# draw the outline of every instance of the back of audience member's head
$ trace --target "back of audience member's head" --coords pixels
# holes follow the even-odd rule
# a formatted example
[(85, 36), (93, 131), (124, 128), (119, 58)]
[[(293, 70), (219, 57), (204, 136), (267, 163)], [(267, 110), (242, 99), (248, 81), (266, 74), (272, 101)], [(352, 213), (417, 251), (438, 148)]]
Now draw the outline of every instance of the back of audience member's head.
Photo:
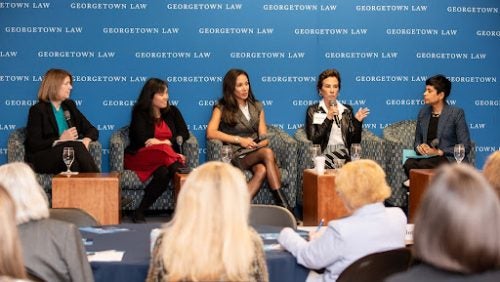
[(434, 266), (445, 270), (467, 274), (477, 273), (500, 268), (500, 205), (499, 200), (494, 191), (482, 175), (472, 167), (465, 165), (443, 166), (437, 171), (425, 193), (416, 216), (414, 234), (414, 249), (416, 257)]
[(1, 184), (0, 186), (0, 240), (1, 244), (0, 251), (0, 280), (2, 280), (2, 276), (7, 277), (20, 279), (26, 277), (22, 256), (21, 247), (18, 235), (17, 226), (15, 220), (15, 206), (11, 197)]
[(498, 196), (500, 197), (500, 151), (496, 151), (490, 155), (487, 159), (483, 168), (483, 174), (490, 183), (494, 189), (495, 189)]
[(250, 200), (246, 180), (241, 171), (230, 165), (220, 162), (207, 162), (192, 171), (183, 185), (179, 195), (173, 220), (165, 226), (164, 238), (162, 246), (163, 260), (171, 281), (185, 280), (190, 281), (218, 280), (224, 278), (230, 281), (243, 281), (248, 280), (249, 267), (255, 254), (248, 223)]
[(37, 181), (35, 174), (31, 168), (27, 164), (20, 162), (13, 162), (0, 166), (0, 183), (10, 194), (16, 206), (16, 221), (18, 225), (33, 220), (37, 220), (49, 217), (49, 213), (47, 196), (43, 189)]
[(336, 176), (336, 190), (340, 195), (348, 209), (355, 210), (365, 205), (374, 203), (381, 202), (390, 197), (391, 191), (386, 181), (386, 176), (383, 170), (375, 161), (369, 160), (359, 160), (350, 162), (343, 166)]

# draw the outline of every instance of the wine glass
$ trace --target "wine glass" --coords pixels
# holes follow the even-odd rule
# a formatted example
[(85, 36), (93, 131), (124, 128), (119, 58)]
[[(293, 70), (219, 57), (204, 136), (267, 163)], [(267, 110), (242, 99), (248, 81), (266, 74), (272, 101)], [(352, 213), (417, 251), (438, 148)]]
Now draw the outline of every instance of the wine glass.
[(64, 174), (69, 175), (77, 174), (77, 172), (72, 172), (70, 169), (71, 166), (74, 160), (74, 149), (71, 147), (64, 147), (63, 150), (63, 155), (62, 153), (63, 160), (66, 166), (67, 166), (67, 170), (65, 172), (61, 172)]
[(316, 157), (321, 155), (321, 148), (319, 144), (312, 144), (309, 149), (310, 150), (311, 160), (313, 165), (312, 165), (314, 168), (314, 161)]
[(465, 156), (465, 149), (464, 144), (456, 144), (454, 147), (454, 157), (457, 162), (458, 163), (460, 164), (463, 160)]
[(351, 160), (352, 161), (360, 160), (361, 158), (362, 149), (360, 144), (358, 143), (355, 143), (351, 144), (350, 152)]
[(222, 161), (226, 163), (230, 163), (231, 162), (232, 154), (232, 150), (230, 145), (223, 145), (221, 149), (221, 155)]

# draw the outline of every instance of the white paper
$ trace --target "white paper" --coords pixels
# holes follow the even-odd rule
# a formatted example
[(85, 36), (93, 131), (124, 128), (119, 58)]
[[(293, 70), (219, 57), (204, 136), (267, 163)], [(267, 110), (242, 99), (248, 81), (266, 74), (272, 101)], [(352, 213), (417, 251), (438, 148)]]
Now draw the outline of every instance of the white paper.
[(327, 115), (327, 113), (314, 113), (313, 116), (313, 124), (322, 124), (325, 119), (326, 119)]
[(93, 252), (89, 252), (87, 253), (87, 257), (89, 262), (96, 261), (106, 262), (117, 261), (121, 261), (125, 252), (123, 251), (110, 250), (106, 250), (106, 251)]

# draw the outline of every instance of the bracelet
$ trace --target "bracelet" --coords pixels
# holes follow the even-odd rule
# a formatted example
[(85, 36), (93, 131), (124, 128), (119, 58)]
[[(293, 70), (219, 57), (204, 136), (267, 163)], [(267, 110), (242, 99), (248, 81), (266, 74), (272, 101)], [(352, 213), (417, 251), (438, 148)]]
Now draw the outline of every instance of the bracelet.
[(234, 138), (234, 142), (238, 144), (239, 144), (239, 140), (240, 140), (239, 136), (235, 136)]

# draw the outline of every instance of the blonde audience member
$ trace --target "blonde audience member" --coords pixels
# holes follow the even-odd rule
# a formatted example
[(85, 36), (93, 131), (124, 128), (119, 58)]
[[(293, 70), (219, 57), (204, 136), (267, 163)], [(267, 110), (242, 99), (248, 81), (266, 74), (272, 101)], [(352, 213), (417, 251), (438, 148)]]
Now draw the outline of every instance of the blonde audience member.
[(281, 231), (278, 240), (280, 244), (297, 258), (298, 263), (312, 269), (326, 268), (322, 275), (311, 270), (307, 281), (335, 281), (343, 270), (356, 260), (368, 254), (393, 249), (405, 247), (406, 217), (400, 208), (384, 208), (383, 201), (389, 197), (391, 193), (390, 189), (385, 180), (385, 173), (377, 163), (371, 160), (360, 160), (346, 164), (338, 173), (336, 177), (336, 188), (347, 209), (353, 213), (348, 217), (330, 221), (323, 234), (311, 233), (309, 242), (300, 237), (292, 228), (286, 228)]
[(22, 258), (21, 248), (18, 236), (17, 227), (15, 221), (15, 207), (12, 199), (4, 187), (0, 185), (0, 241), (2, 245), (0, 249), (0, 281), (9, 281), (15, 279), (25, 279), (26, 275)]
[(409, 271), (395, 275), (389, 278), (390, 282), (408, 281), (500, 281), (500, 201), (484, 177), (472, 167), (465, 165), (444, 166), (437, 171), (423, 198), (416, 216), (414, 234), (414, 256), (423, 263), (413, 266)]
[(500, 197), (500, 151), (496, 151), (490, 155), (487, 159), (483, 168), (483, 174), (490, 183), (494, 189), (495, 189), (498, 196)]
[(248, 224), (250, 199), (245, 178), (241, 171), (228, 164), (217, 162), (207, 162), (191, 173), (184, 184), (178, 198), (175, 214), (172, 221), (165, 225), (155, 244), (148, 274), (147, 281), (268, 281), (268, 275), (262, 242), (259, 236)]
[(48, 201), (45, 193), (37, 181), (34, 172), (26, 163), (15, 162), (0, 166), (0, 183), (9, 193), (15, 203), (16, 211), (16, 220), (21, 241), (25, 266), (29, 272), (46, 281), (93, 281), (93, 275), (83, 247), (81, 236), (75, 225), (57, 220), (49, 219)]

